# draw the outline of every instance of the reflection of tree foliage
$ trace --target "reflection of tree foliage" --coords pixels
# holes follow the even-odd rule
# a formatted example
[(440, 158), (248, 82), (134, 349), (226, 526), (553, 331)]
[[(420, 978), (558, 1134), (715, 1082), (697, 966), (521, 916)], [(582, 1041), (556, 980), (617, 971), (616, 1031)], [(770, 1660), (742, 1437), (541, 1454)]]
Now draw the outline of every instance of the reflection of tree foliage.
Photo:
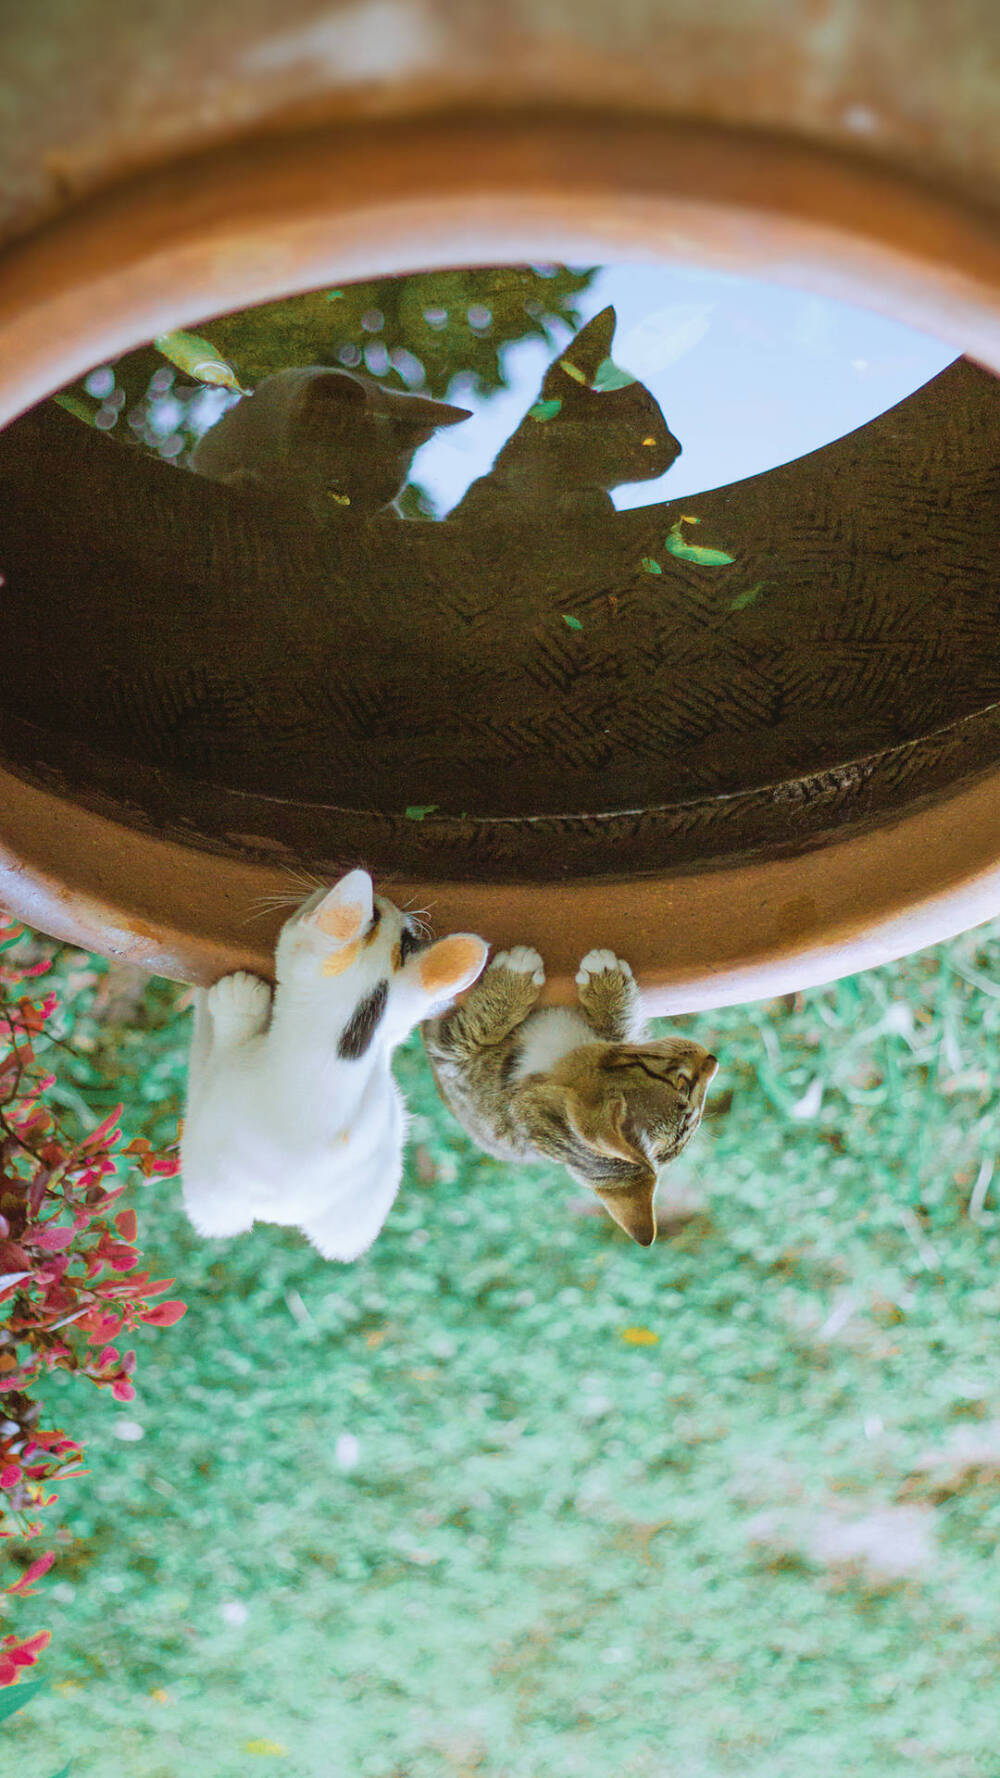
[(500, 351), (507, 342), (532, 335), (550, 339), (552, 320), (578, 323), (573, 298), (588, 285), (591, 273), (557, 268), (500, 267), (468, 270), (437, 271), (308, 294), (218, 319), (207, 329), (214, 345), (233, 363), (244, 381), (254, 382), (287, 364), (339, 363), (443, 398), (455, 373), (465, 371), (479, 393), (504, 385)]
[[(574, 299), (588, 286), (592, 272), (561, 267), (492, 267), (428, 272), (314, 292), (227, 315), (199, 325), (198, 332), (232, 363), (242, 384), (252, 387), (266, 375), (285, 366), (323, 363), (361, 369), (390, 386), (420, 389), (441, 398), (457, 374), (465, 374), (467, 389), (484, 394), (506, 385), (501, 355), (506, 344), (532, 336), (555, 342), (554, 324), (579, 325)], [(129, 354), (64, 392), (65, 404), (104, 430), (117, 429), (169, 459), (180, 457), (232, 399), (221, 390), (205, 388), (167, 363), (151, 346)]]

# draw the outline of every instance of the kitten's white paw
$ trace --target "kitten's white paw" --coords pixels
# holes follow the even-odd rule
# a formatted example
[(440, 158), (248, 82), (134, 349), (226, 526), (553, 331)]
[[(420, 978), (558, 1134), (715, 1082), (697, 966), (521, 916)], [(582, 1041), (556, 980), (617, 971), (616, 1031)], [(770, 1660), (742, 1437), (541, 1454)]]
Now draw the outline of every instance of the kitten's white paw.
[(216, 1034), (221, 1035), (248, 1030), (254, 1031), (263, 1027), (270, 1013), (272, 991), (267, 983), (245, 971), (238, 971), (224, 977), (208, 990), (207, 1003), (211, 1013)]
[(593, 976), (616, 971), (631, 980), (632, 974), (629, 964), (618, 957), (610, 949), (592, 949), (581, 960), (576, 978), (577, 985), (585, 986)]
[(515, 972), (530, 975), (534, 984), (540, 987), (545, 983), (545, 972), (543, 959), (535, 948), (527, 946), (517, 946), (510, 950), (497, 953), (491, 960), (490, 967), (506, 968)]

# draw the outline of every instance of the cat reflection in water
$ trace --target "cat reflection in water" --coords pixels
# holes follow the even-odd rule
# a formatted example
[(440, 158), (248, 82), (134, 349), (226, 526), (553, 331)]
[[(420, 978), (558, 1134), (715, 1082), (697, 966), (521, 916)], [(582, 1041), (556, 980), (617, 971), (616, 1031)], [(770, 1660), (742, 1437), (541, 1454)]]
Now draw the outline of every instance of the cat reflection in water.
[(610, 306), (588, 323), (548, 368), (538, 398), (516, 430), (500, 450), (489, 473), (476, 481), (448, 517), (453, 520), (476, 521), (603, 520), (615, 512), (609, 490), (625, 483), (652, 480), (664, 475), (681, 453), (681, 445), (670, 432), (658, 403), (648, 389), (610, 358), (617, 316)]
[(386, 388), (367, 376), (342, 369), (310, 366), (282, 370), (263, 379), (254, 393), (241, 399), (201, 438), (190, 459), (195, 473), (307, 512), (320, 523), (341, 517), (367, 518), (390, 507), (406, 483), (414, 453), (440, 427), (452, 426), (470, 417), (469, 411), (431, 398)]
[[(240, 399), (198, 443), (190, 460), (196, 473), (307, 512), (320, 523), (342, 517), (399, 516), (393, 504), (406, 482), (414, 453), (439, 427), (450, 427), (470, 417), (469, 411), (431, 398), (387, 388), (369, 377), (342, 369), (313, 366), (284, 369), (263, 379), (253, 395)], [(489, 473), (474, 482), (448, 519), (475, 523), (603, 520), (614, 512), (609, 490), (625, 483), (657, 479), (682, 452), (651, 392), (610, 358), (617, 317), (609, 306), (583, 328), (547, 370), (538, 399), (499, 453)]]
[(628, 965), (605, 949), (587, 952), (577, 973), (578, 1007), (536, 1007), (545, 976), (541, 956), (528, 946), (497, 954), (459, 1008), (432, 1018), (422, 1029), (426, 1048), (442, 1097), (461, 1125), (479, 1146), (498, 1159), (519, 1162), (545, 1157), (561, 1162), (576, 1181), (595, 1191), (617, 1223), (640, 1245), (651, 1245), (656, 1233), (654, 1195), (660, 1170), (683, 1149), (697, 1128), (717, 1062), (701, 1045), (681, 1037), (648, 1039), (640, 1011), (638, 991)]
[(355, 869), (331, 889), (315, 893), (282, 928), (275, 951), (276, 988), (246, 972), (233, 973), (197, 995), (181, 1160), (185, 1207), (196, 1230), (207, 1236), (235, 1236), (259, 1220), (298, 1227), (326, 1259), (353, 1260), (370, 1247), (386, 1220), (401, 1179), (406, 1110), (390, 1069), (392, 1051), (419, 1022), (439, 1012), (481, 973), (489, 947), (475, 934), (457, 934), (428, 945), (414, 920), (374, 892), (370, 875)]

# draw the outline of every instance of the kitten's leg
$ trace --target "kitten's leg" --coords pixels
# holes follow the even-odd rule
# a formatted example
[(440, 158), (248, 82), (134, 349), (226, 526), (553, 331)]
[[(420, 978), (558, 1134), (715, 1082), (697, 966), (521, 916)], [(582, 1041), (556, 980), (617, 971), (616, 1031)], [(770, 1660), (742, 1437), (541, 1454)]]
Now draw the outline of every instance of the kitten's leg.
[(268, 1023), (273, 992), (268, 984), (247, 972), (239, 971), (224, 977), (208, 990), (204, 1003), (211, 1016), (212, 1050), (216, 1054), (220, 1047), (235, 1047), (262, 1033)]
[(497, 952), (460, 1007), (432, 1022), (424, 1029), (428, 1052), (444, 1061), (470, 1056), (482, 1048), (499, 1044), (529, 1015), (536, 1003), (545, 980), (544, 964), (538, 952), (531, 947), (519, 946), (508, 952)]
[(609, 950), (594, 949), (587, 953), (581, 961), (576, 978), (580, 1005), (595, 1034), (604, 1041), (621, 1042), (641, 1039), (646, 1027), (641, 1012), (639, 993), (629, 965)]

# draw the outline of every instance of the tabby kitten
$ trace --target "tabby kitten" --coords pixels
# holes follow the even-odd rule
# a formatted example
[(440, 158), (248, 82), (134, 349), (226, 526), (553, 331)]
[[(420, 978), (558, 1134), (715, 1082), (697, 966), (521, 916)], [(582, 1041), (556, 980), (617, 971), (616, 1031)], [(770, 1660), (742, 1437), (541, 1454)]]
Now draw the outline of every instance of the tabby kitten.
[(354, 1260), (370, 1246), (387, 1218), (401, 1178), (406, 1113), (390, 1069), (392, 1051), (421, 1020), (440, 1010), (481, 972), (489, 947), (473, 934), (456, 934), (428, 946), (412, 919), (374, 891), (367, 872), (354, 869), (329, 891), (320, 890), (283, 926), (275, 951), (276, 988), (244, 971), (227, 976), (197, 997), (181, 1158), (185, 1208), (196, 1230), (207, 1236), (228, 1236), (249, 1230), (255, 1220), (297, 1226), (326, 1259)]
[(541, 518), (548, 514), (565, 518), (607, 515), (614, 510), (608, 490), (624, 483), (654, 479), (664, 474), (681, 453), (681, 445), (670, 432), (657, 402), (644, 386), (614, 364), (610, 356), (616, 324), (616, 310), (609, 306), (584, 327), (547, 371), (537, 401), (498, 454), (488, 475), (475, 481), (448, 517), (452, 519)]
[(608, 950), (592, 950), (582, 959), (577, 977), (579, 1008), (535, 1008), (545, 976), (538, 951), (520, 947), (497, 955), (459, 1008), (434, 1018), (423, 1027), (424, 1042), (441, 1095), (463, 1128), (488, 1153), (502, 1160), (522, 1161), (546, 1157), (563, 1162), (573, 1179), (593, 1190), (625, 1233), (645, 1247), (656, 1237), (654, 1197), (659, 1171), (682, 1150), (700, 1123), (707, 1089), (717, 1069), (717, 1060), (698, 1044), (679, 1037), (648, 1040), (640, 1013), (638, 992), (629, 966)]
[(241, 399), (201, 438), (190, 459), (195, 473), (305, 508), (320, 522), (346, 514), (365, 518), (390, 505), (406, 483), (413, 454), (441, 426), (451, 426), (469, 417), (469, 411), (430, 398), (385, 388), (370, 378), (345, 370), (315, 366), (284, 369), (263, 379), (254, 393)]

